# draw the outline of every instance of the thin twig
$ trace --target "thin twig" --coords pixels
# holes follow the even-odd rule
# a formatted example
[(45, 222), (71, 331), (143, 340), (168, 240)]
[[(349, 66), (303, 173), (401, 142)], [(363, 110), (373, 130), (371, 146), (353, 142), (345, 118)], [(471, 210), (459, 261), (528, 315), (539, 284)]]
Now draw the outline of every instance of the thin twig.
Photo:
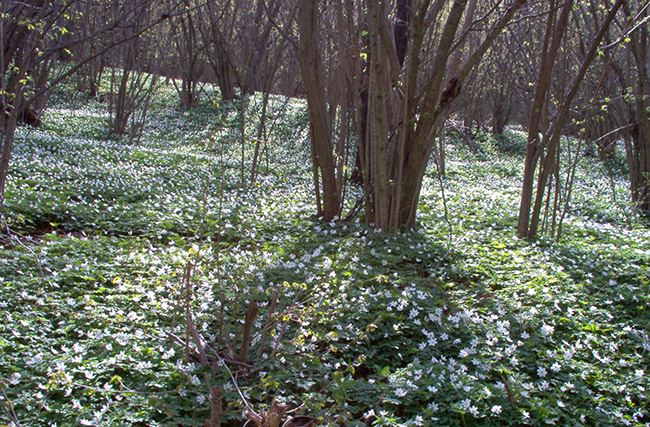
[(29, 252), (31, 253), (35, 260), (40, 272), (43, 284), (47, 284), (48, 282), (45, 276), (43, 268), (40, 260), (35, 252), (30, 248), (21, 242), (20, 238), (16, 236), (21, 236), (20, 234), (12, 231), (10, 229), (4, 218), (4, 214), (1, 213), (0, 220), (5, 229), (10, 241), (14, 241)]
[(226, 369), (237, 392), (250, 414), (251, 414), (258, 418), (261, 418), (260, 415), (255, 412), (249, 404), (238, 385), (236, 380), (227, 364), (223, 362), (223, 359), (219, 355), (215, 353), (214, 355), (224, 368)]
[(5, 408), (5, 411), (9, 417), (12, 422), (12, 423), (16, 425), (16, 427), (21, 427), (21, 425), (14, 411), (14, 408), (12, 403), (9, 399), (4, 390), (5, 389), (0, 389), (2, 393), (4, 401), (8, 402)]

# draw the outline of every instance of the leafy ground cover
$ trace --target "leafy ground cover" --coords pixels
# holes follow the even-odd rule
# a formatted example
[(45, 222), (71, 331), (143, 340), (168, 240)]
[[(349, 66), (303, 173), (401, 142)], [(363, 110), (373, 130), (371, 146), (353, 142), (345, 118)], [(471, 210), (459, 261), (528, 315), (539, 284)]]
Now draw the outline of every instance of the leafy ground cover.
[[(6, 225), (0, 236), (0, 423), (10, 425), (177, 425), (198, 426), (218, 416), (224, 425), (240, 425), (275, 408), (296, 426), (316, 422), (320, 425), (649, 425), (650, 231), (624, 203), (628, 192), (624, 172), (585, 157), (580, 164), (563, 240), (520, 241), (514, 237), (524, 137), (514, 128), (500, 141), (481, 134), (479, 157), (450, 139), (448, 174), (442, 181), (432, 168), (423, 187), (418, 231), (386, 236), (357, 221), (323, 223), (314, 217), (304, 104), (274, 97), (270, 114), (278, 119), (266, 150), (262, 174), (255, 186), (240, 186), (239, 104), (206, 104), (191, 112), (177, 108), (169, 87), (158, 93), (141, 140), (129, 141), (109, 134), (107, 106), (66, 89), (53, 98), (43, 129), (19, 129), (7, 192)], [(253, 97), (248, 101), (248, 140), (253, 138), (260, 100)], [(244, 145), (245, 166), (249, 168), (254, 145)]]

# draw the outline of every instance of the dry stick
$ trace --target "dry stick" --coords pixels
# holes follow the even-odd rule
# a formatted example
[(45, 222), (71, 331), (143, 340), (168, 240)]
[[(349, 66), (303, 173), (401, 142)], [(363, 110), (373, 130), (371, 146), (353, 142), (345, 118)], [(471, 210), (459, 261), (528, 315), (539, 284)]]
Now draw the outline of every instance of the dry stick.
[(278, 298), (278, 293), (277, 289), (275, 289), (270, 303), (269, 312), (267, 317), (267, 321), (263, 330), (261, 339), (259, 349), (257, 360), (259, 361), (261, 359), (264, 352), (266, 341), (268, 337), (268, 328), (271, 324)]
[[(560, 155), (561, 150), (558, 150), (557, 155), (556, 165), (554, 173), (555, 183), (555, 190), (551, 222), (551, 230), (550, 232), (551, 236), (555, 235), (558, 207), (562, 200), (562, 183), (560, 177), (561, 160)], [(570, 144), (567, 140), (567, 148), (569, 160), (570, 163)]]
[(227, 365), (219, 355), (215, 353), (214, 355), (221, 364), (227, 371), (236, 390), (242, 401), (247, 409), (249, 414), (260, 419), (262, 418), (252, 409), (247, 400), (241, 391), (236, 380), (233, 375), (231, 371)]
[[(210, 363), (205, 351), (202, 339), (197, 330), (194, 322), (191, 310), (192, 288), (191, 284), (193, 274), (196, 270), (195, 266), (199, 264), (202, 246), (205, 235), (207, 208), (207, 184), (204, 184), (203, 189), (202, 212), (201, 225), (199, 237), (200, 244), (194, 258), (194, 264), (189, 259), (185, 276), (186, 292), (186, 325), (187, 331), (192, 337), (196, 346), (195, 354), (202, 365), (209, 366), (214, 374), (216, 370)], [(221, 425), (221, 417), (223, 413), (221, 404), (222, 400), (222, 396), (219, 387), (212, 387), (210, 377), (206, 376), (207, 385), (210, 391), (210, 421), (211, 427), (217, 427)], [(186, 354), (189, 357), (189, 339), (185, 342)]]
[(442, 258), (440, 261), (441, 262), (448, 256), (451, 251), (453, 243), (453, 227), (450, 221), (448, 208), (446, 198), (443, 179), (441, 170), (439, 162), (434, 153), (433, 155), (434, 159), (434, 163), (436, 167), (438, 174), (438, 180), (440, 185), (442, 201), (443, 201), (444, 217), (447, 224), (449, 228), (448, 241), (448, 250), (446, 254)]
[[(552, 188), (553, 180), (549, 179), (546, 185), (548, 188), (546, 192), (546, 196), (545, 209), (543, 217), (542, 226), (541, 224), (542, 233), (546, 233), (548, 225), (548, 219), (549, 215), (550, 203)], [(557, 164), (553, 168), (554, 170), (550, 173), (554, 173), (557, 168)], [(555, 156), (557, 159), (557, 151)], [(555, 175), (552, 176), (555, 177)]]
[[(185, 285), (185, 305), (186, 319), (188, 322), (186, 329), (186, 343), (185, 347), (186, 357), (187, 359), (189, 356), (189, 340), (190, 330), (189, 326), (190, 308), (190, 284), (191, 268), (192, 266), (190, 261), (188, 261), (185, 271), (184, 277)], [(179, 295), (179, 300), (183, 296)]]
[[(221, 362), (250, 369), (254, 369), (254, 366), (250, 364), (238, 361), (235, 359), (226, 358), (222, 356), (218, 358)], [(172, 333), (168, 331), (167, 336), (181, 345), (181, 346), (185, 347), (186, 343), (183, 339)], [(218, 352), (207, 343), (203, 345), (204, 352), (206, 349), (212, 353), (218, 354)], [(192, 356), (198, 360), (200, 360), (200, 355), (198, 351), (191, 347)], [(210, 365), (210, 361), (208, 358), (208, 362)]]
[[(272, 354), (270, 356), (269, 360), (273, 359), (277, 351), (277, 348), (289, 324), (289, 321), (285, 321), (283, 325), (281, 330), (276, 340), (275, 341)], [(293, 307), (296, 303), (299, 297), (302, 295), (303, 289), (299, 289), (299, 290), (293, 300), (289, 307)]]
[[(188, 327), (194, 339), (198, 349), (194, 351), (195, 356), (200, 360), (201, 364), (212, 367), (209, 362), (200, 338), (191, 318), (192, 317), (188, 317)], [(260, 416), (251, 408), (239, 387), (228, 365), (226, 360), (221, 357), (217, 352), (213, 350), (214, 357), (218, 362), (222, 366), (226, 369), (237, 392), (251, 415), (258, 417)], [(171, 333), (168, 334), (168, 335), (183, 344), (189, 351), (189, 343), (187, 342), (183, 343), (183, 340)], [(211, 409), (213, 404), (211, 401)]]
[(248, 352), (251, 342), (251, 334), (253, 325), (259, 311), (259, 307), (253, 299), (250, 303), (245, 316), (244, 332), (238, 360), (244, 362), (246, 361)]
[(307, 426), (312, 425), (312, 423), (317, 422), (318, 418), (306, 415), (299, 415), (301, 416), (291, 417), (285, 421), (282, 425), (282, 427), (289, 427), (293, 425), (293, 423), (294, 419), (299, 418), (304, 418), (312, 420), (309, 423), (304, 425)]
[(128, 388), (120, 381), (120, 385), (126, 389), (124, 390), (109, 390), (102, 388), (93, 387), (78, 383), (70, 383), (71, 386), (76, 387), (83, 389), (92, 391), (98, 394), (104, 393), (109, 394), (128, 395), (135, 394), (133, 395), (154, 396), (160, 396), (165, 395), (176, 394), (189, 393), (197, 395), (201, 395), (202, 394), (193, 390), (178, 390), (160, 391), (150, 392), (133, 390)]
[(188, 324), (187, 327), (191, 335), (195, 342), (200, 361), (203, 365), (208, 366), (209, 362), (206, 354), (204, 348), (201, 338), (199, 335), (192, 318), (191, 313), (187, 312), (187, 320)]
[[(580, 162), (580, 153), (582, 149), (582, 140), (579, 139), (574, 162), (570, 167), (570, 170), (567, 177), (567, 181), (565, 187), (565, 192), (564, 205), (558, 222), (558, 226), (557, 231), (556, 240), (560, 240), (562, 231), (563, 223), (565, 217), (568, 211), (572, 193), (573, 185), (576, 173), (577, 166)], [(614, 202), (616, 202), (615, 195), (614, 196)], [(613, 179), (611, 182), (613, 183)], [(611, 173), (610, 178), (611, 180)]]
[[(262, 339), (265, 340), (267, 339), (269, 331), (281, 323), (283, 322), (278, 321), (273, 321), (272, 317), (273, 311), (271, 309), (268, 318), (267, 323), (262, 329)], [(307, 304), (316, 299), (315, 297), (311, 297), (301, 301), (303, 305)], [(263, 352), (264, 345), (260, 345), (260, 350), (258, 354), (258, 360), (262, 358)], [(286, 311), (287, 315), (284, 318), (290, 318), (293, 313), (290, 309)], [(286, 326), (283, 326), (283, 329), (286, 329)], [(276, 307), (274, 305), (273, 309)], [(309, 355), (305, 357), (310, 357)]]

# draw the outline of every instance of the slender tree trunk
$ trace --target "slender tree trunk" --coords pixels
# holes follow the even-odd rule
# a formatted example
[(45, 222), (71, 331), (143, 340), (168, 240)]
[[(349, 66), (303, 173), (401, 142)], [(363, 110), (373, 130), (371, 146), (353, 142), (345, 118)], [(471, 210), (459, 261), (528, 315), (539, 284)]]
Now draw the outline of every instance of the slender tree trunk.
[(4, 198), (6, 182), (10, 163), (11, 155), (14, 139), (17, 116), (15, 109), (12, 109), (10, 113), (4, 117), (1, 121), (3, 125), (2, 142), (0, 145), (1, 150), (0, 155), (0, 216), (2, 215), (5, 202), (5, 198)]
[[(650, 73), (648, 69), (650, 42), (650, 38), (647, 26), (643, 26), (630, 35), (632, 52), (636, 65), (636, 93), (633, 112), (633, 125), (630, 133), (632, 158), (631, 162), (635, 163), (634, 168), (634, 175), (631, 180), (632, 184), (632, 201), (638, 209), (650, 213), (650, 102), (647, 97), (650, 92)], [(625, 5), (624, 11), (628, 17), (633, 17), (629, 7)], [(644, 17), (649, 16), (646, 8)]]
[(315, 0), (304, 0), (298, 4), (298, 25), (300, 37), (298, 48), (298, 60), (301, 70), (307, 99), (314, 164), (314, 178), (316, 186), (315, 190), (322, 203), (322, 213), (324, 220), (330, 221), (339, 216), (341, 212), (341, 201), (336, 178), (336, 167), (332, 149), (333, 145), (326, 100), (324, 71), (319, 49), (318, 12), (319, 1)]
[(266, 115), (269, 98), (269, 93), (266, 89), (263, 93), (262, 106), (255, 143), (255, 147), (251, 169), (250, 182), (253, 186), (256, 182), (256, 179), (259, 166), (259, 160), (260, 152), (262, 141), (265, 136), (266, 132)]
[(538, 179), (537, 191), (528, 229), (527, 237), (531, 238), (536, 237), (544, 193), (544, 187), (553, 168), (554, 158), (559, 147), (561, 136), (569, 116), (569, 112), (574, 99), (590, 65), (596, 55), (600, 43), (624, 0), (617, 0), (608, 13), (598, 32), (593, 38), (589, 49), (581, 64), (580, 68), (563, 97), (560, 103), (560, 108), (556, 115), (539, 148), (543, 150), (545, 146), (548, 146), (548, 153), (545, 158)]
[(572, 6), (572, 0), (566, 0), (556, 22), (556, 13), (554, 9), (557, 4), (557, 0), (552, 0), (549, 5), (552, 9), (547, 21), (539, 72), (528, 125), (528, 135), (519, 211), (517, 231), (517, 235), (522, 238), (528, 235), (534, 183), (534, 177), (538, 159), (541, 154), (540, 149), (540, 133), (542, 129), (542, 119), (550, 88), (552, 72), (559, 48), (567, 28), (569, 13)]
[(245, 185), (245, 154), (246, 140), (245, 136), (246, 130), (246, 116), (247, 102), (249, 95), (241, 92), (240, 97), (240, 133), (241, 155), (241, 166), (240, 170), (241, 186), (244, 187)]

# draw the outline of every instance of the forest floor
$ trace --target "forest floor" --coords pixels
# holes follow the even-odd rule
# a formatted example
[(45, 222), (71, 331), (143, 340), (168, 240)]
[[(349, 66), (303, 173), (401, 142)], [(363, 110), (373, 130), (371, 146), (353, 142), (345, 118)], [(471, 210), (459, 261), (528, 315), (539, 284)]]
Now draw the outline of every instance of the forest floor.
[[(260, 100), (253, 96), (247, 101), (246, 144), (240, 145), (239, 102), (206, 103), (191, 112), (178, 108), (173, 90), (166, 88), (156, 95), (140, 138), (112, 137), (107, 106), (68, 89), (54, 94), (41, 129), (19, 128), (8, 184), (0, 254), (0, 425), (202, 426), (209, 421), (238, 426), (276, 409), (286, 426), (323, 425), (461, 426), (466, 425), (650, 425), (650, 227), (628, 207), (628, 185), (622, 152), (609, 165), (581, 155), (561, 239), (520, 240), (514, 237), (525, 136), (513, 128), (500, 138), (478, 134), (482, 154), (472, 154), (449, 133), (447, 174), (441, 180), (433, 167), (424, 180), (416, 230), (394, 235), (381, 234), (359, 221), (324, 223), (316, 219), (305, 108), (299, 101), (272, 98), (270, 113), (272, 127), (256, 184), (241, 185), (242, 149), (246, 180), (250, 171)], [(351, 188), (350, 207), (360, 190)], [(562, 175), (571, 157), (564, 153)]]

